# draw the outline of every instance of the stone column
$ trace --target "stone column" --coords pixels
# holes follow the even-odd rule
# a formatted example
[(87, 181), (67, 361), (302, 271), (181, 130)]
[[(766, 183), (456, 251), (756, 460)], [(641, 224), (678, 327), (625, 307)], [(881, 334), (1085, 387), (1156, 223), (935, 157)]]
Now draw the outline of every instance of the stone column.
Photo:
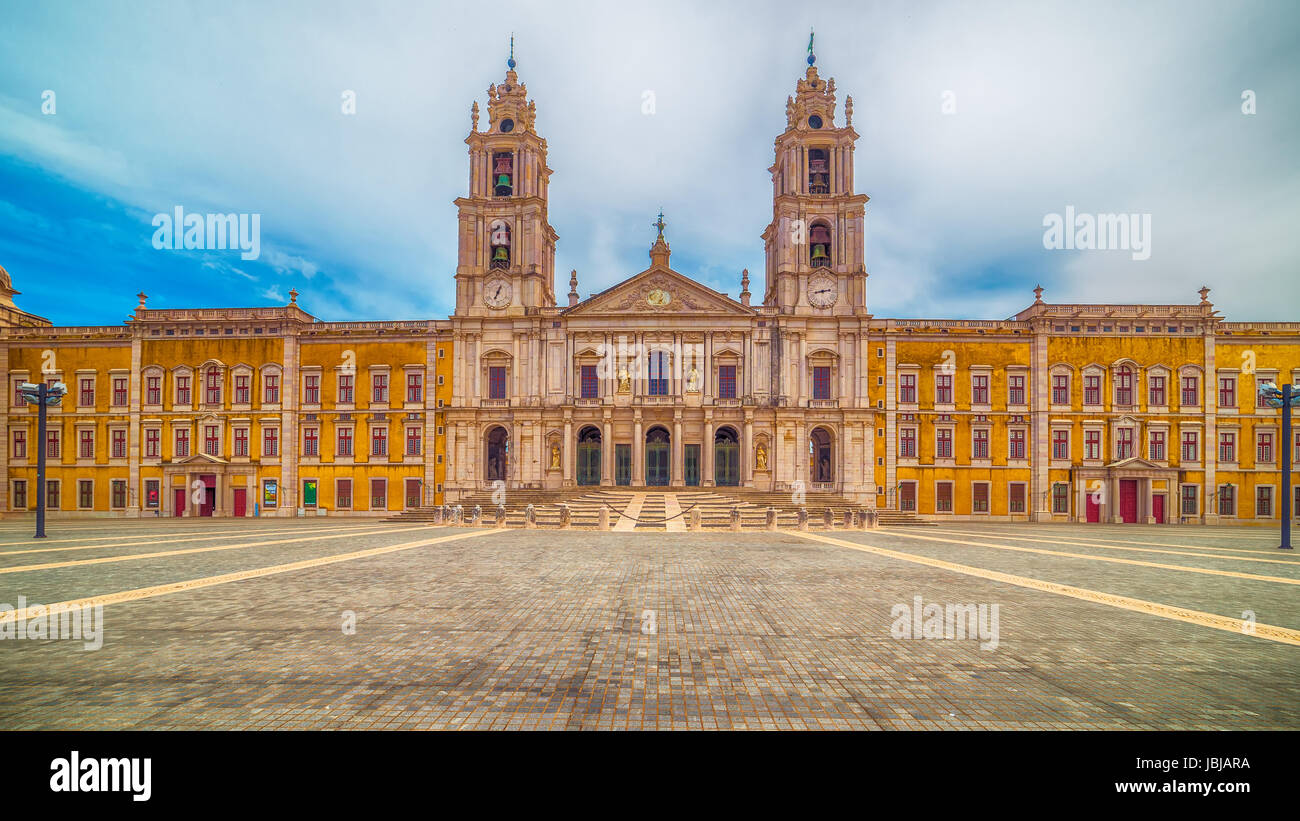
[(645, 485), (644, 466), (644, 442), (641, 415), (639, 409), (635, 413), (634, 419), (633, 440), (632, 446), (633, 454), (631, 485), (640, 487)]
[(563, 484), (567, 486), (574, 483), (576, 470), (576, 447), (573, 440), (572, 419), (566, 415), (564, 422), (564, 438), (561, 444), (561, 453), (563, 469)]
[(701, 486), (708, 487), (714, 486), (715, 469), (714, 462), (714, 427), (711, 410), (706, 410), (704, 430), (704, 440), (701, 445), (701, 455), (702, 467)]
[(752, 411), (746, 410), (744, 421), (743, 442), (741, 456), (741, 474), (744, 478), (742, 484), (746, 487), (753, 487), (754, 481), (753, 468), (754, 464), (753, 457), (754, 452)]
[(614, 470), (615, 458), (614, 460), (615, 448), (613, 433), (612, 417), (606, 415), (603, 420), (602, 449), (601, 455), (602, 459), (602, 465), (601, 486), (613, 485), (615, 481)]

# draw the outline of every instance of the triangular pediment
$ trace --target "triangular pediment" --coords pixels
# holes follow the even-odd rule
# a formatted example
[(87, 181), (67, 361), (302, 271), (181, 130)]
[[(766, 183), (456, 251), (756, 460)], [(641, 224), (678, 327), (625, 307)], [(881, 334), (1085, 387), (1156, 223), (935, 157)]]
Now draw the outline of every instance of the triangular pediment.
[(211, 464), (224, 465), (229, 463), (225, 460), (200, 452), (187, 457), (171, 460), (171, 464), (181, 465), (194, 463), (203, 464)]
[(1106, 468), (1111, 470), (1120, 469), (1132, 469), (1169, 470), (1170, 468), (1149, 461), (1140, 457), (1133, 456), (1126, 459), (1107, 464)]
[(713, 290), (669, 268), (652, 267), (584, 300), (563, 312), (569, 316), (587, 316), (617, 314), (663, 314), (669, 316), (687, 314), (720, 314), (736, 316), (752, 316), (754, 311), (722, 293)]

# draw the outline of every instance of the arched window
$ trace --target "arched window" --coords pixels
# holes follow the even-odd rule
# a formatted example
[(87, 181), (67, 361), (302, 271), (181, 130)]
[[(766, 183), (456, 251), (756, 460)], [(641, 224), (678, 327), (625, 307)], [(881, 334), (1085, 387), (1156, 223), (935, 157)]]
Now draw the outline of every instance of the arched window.
[(817, 427), (811, 433), (809, 442), (810, 458), (810, 473), (814, 482), (821, 483), (828, 483), (834, 481), (834, 467), (832, 439), (827, 430), (821, 427)]
[(495, 196), (510, 196), (513, 191), (513, 154), (509, 152), (498, 152), (493, 155), (493, 189)]
[(829, 194), (829, 168), (828, 151), (823, 148), (811, 148), (808, 153), (809, 167), (809, 193), (814, 194)]
[(511, 261), (511, 233), (509, 225), (503, 220), (497, 219), (492, 222), (490, 237), (491, 254), (490, 269), (508, 269)]
[(823, 223), (814, 223), (810, 229), (810, 263), (812, 267), (830, 267), (832, 263), (831, 252), (831, 232), (829, 226)]
[(507, 479), (509, 464), (509, 433), (504, 427), (496, 426), (488, 434), (486, 442), (486, 465), (485, 478), (490, 481)]

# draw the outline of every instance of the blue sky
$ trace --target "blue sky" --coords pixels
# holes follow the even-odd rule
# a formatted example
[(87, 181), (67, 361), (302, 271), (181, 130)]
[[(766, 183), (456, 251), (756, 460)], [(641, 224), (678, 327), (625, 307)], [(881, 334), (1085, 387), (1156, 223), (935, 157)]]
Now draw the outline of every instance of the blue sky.
[[(1300, 121), (1300, 6), (1294, 3), (1012, 3), (622, 4), (244, 3), (55, 2), (5, 6), (0, 42), (0, 262), (12, 275), (21, 307), (64, 324), (116, 324), (130, 314), (141, 289), (155, 308), (282, 305), (295, 287), (304, 308), (323, 319), (443, 318), (452, 308), (456, 229), (454, 198), (466, 192), (469, 106), (503, 77), (508, 37), (515, 33), (519, 74), (535, 101), (552, 168), (550, 220), (559, 234), (556, 289), (562, 299), (572, 267), (586, 296), (647, 267), (655, 213), (664, 208), (675, 269), (735, 296), (743, 267), (762, 283), (762, 231), (770, 219), (772, 140), (784, 126), (784, 102), (803, 70), (808, 29), (817, 27), (818, 67), (855, 101), (857, 189), (867, 195), (868, 305), (879, 316), (1003, 318), (1028, 305), (1037, 282), (1054, 302), (1195, 302), (1202, 283), (1229, 319), (1300, 319), (1300, 164), (1295, 149)], [(247, 262), (235, 251), (155, 251), (151, 219), (179, 205), (190, 212), (261, 213), (262, 256)], [(1047, 251), (1042, 219), (1071, 205), (1079, 212), (1151, 214), (1152, 254), (1143, 262), (1122, 251)], [(356, 91), (356, 116), (339, 111), (342, 91)], [(41, 113), (45, 90), (55, 91), (55, 114)], [(1242, 114), (1243, 91), (1255, 95), (1256, 114)], [(646, 90), (655, 92), (655, 113), (641, 112)], [(945, 91), (957, 109), (944, 114)]]

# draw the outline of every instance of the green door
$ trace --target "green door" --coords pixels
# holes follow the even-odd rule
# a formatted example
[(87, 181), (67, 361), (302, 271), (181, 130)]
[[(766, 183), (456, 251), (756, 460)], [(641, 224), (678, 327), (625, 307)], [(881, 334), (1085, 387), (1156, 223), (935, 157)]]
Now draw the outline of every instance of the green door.
[(651, 442), (646, 444), (646, 484), (652, 486), (663, 486), (669, 484), (670, 467), (669, 462), (670, 454), (668, 442)]
[(578, 445), (577, 452), (577, 484), (582, 485), (599, 485), (601, 478), (601, 447), (600, 443), (583, 442)]
[(719, 486), (735, 486), (739, 484), (739, 445), (735, 442), (717, 442), (715, 446), (715, 484)]
[(317, 480), (304, 480), (303, 489), (303, 507), (315, 507), (317, 503)]
[(696, 444), (686, 444), (684, 452), (684, 466), (685, 474), (684, 478), (686, 486), (698, 486), (700, 483), (699, 468), (700, 454), (700, 445)]
[(631, 444), (617, 444), (615, 453), (616, 459), (616, 484), (622, 486), (627, 486), (631, 484)]

